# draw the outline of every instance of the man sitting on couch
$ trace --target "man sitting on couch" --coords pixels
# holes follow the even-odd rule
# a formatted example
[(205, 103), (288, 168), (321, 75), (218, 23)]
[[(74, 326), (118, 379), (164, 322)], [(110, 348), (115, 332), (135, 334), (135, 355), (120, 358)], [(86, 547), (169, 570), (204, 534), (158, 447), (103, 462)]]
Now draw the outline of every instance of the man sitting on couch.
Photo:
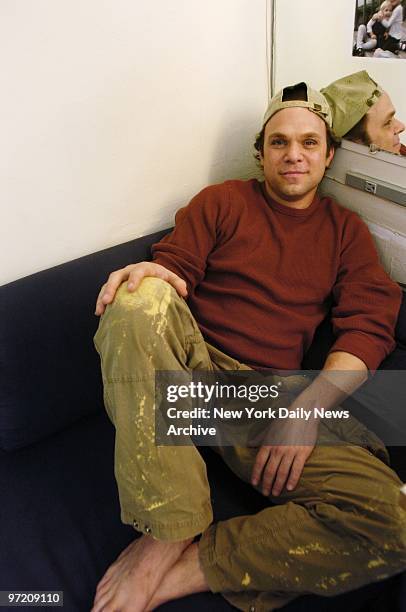
[[(333, 596), (406, 569), (406, 513), (398, 506), (400, 480), (385, 462), (386, 452), (382, 444), (352, 417), (336, 427), (321, 420), (274, 422), (270, 430), (278, 432), (278, 442), (267, 433), (259, 447), (228, 446), (217, 449), (229, 467), (275, 504), (256, 515), (235, 517), (213, 525), (210, 494), (204, 461), (194, 446), (156, 446), (154, 437), (155, 371), (171, 371), (256, 369), (277, 372), (299, 369), (316, 329), (333, 304), (332, 317), (336, 338), (321, 373), (312, 383), (301, 376), (272, 375), (274, 380), (290, 388), (300, 406), (310, 407), (316, 397), (327, 409), (338, 400), (324, 390), (323, 375), (332, 371), (348, 371), (351, 390), (359, 386), (394, 347), (393, 335), (402, 291), (382, 270), (369, 232), (358, 216), (328, 198), (318, 198), (317, 188), (334, 155), (329, 105), (324, 97), (303, 83), (284, 89), (270, 101), (256, 145), (266, 180), (232, 181), (206, 188), (176, 214), (176, 229), (153, 247), (153, 261), (130, 265), (111, 274), (97, 299), (96, 314), (103, 315), (94, 341), (101, 356), (106, 408), (116, 428), (115, 467), (123, 521), (143, 533), (113, 563), (98, 585), (92, 612), (151, 610), (167, 600), (202, 591), (219, 592), (240, 610), (272, 610), (306, 592)], [(347, 435), (356, 443), (346, 445)]]

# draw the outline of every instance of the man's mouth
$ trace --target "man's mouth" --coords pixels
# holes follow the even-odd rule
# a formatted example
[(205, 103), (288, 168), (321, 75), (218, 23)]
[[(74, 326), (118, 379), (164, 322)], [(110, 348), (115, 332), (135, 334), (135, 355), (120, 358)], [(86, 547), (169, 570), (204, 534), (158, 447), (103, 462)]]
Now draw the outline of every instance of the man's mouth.
[(304, 171), (294, 170), (288, 170), (290, 171), (282, 172), (281, 175), (284, 176), (288, 176), (286, 177), (293, 176), (300, 176), (308, 173)]

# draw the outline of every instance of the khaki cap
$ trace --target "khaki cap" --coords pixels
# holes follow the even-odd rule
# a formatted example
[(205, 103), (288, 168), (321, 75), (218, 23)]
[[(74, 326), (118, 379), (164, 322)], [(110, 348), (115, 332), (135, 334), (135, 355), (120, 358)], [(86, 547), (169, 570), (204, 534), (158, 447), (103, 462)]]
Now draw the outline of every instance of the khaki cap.
[[(332, 124), (332, 116), (330, 107), (325, 97), (318, 91), (311, 88), (308, 84), (302, 82), (292, 86), (286, 87), (278, 92), (271, 100), (264, 116), (263, 123), (263, 127), (275, 113), (286, 108), (299, 107), (307, 108), (316, 114), (331, 128)], [(292, 93), (297, 89), (306, 89), (307, 93), (307, 100), (284, 100), (285, 95)]]
[(340, 138), (348, 133), (362, 118), (378, 100), (382, 93), (382, 89), (369, 75), (365, 70), (347, 76), (335, 81), (321, 90), (328, 102), (331, 108), (333, 123), (332, 130), (335, 137)]

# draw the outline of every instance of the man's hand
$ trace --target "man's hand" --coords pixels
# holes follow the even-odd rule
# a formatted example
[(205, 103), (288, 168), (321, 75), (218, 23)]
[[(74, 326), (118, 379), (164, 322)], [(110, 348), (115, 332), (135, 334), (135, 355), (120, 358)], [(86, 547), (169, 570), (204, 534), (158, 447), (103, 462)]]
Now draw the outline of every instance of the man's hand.
[(154, 277), (159, 278), (167, 282), (173, 286), (181, 297), (187, 298), (187, 289), (186, 282), (177, 275), (159, 264), (152, 262), (141, 262), (136, 264), (131, 264), (110, 274), (107, 282), (102, 287), (97, 299), (95, 313), (98, 317), (103, 314), (106, 306), (112, 302), (118, 289), (123, 282), (128, 280), (127, 287), (129, 292), (135, 291), (144, 277)]
[(288, 491), (293, 490), (297, 485), (301, 476), (305, 462), (313, 451), (317, 437), (318, 421), (312, 418), (308, 421), (299, 420), (295, 422), (290, 419), (275, 421), (265, 434), (263, 439), (264, 443), (258, 451), (252, 473), (251, 481), (253, 486), (257, 486), (262, 478), (262, 493), (266, 496), (270, 495), (271, 491), (273, 496), (279, 496), (285, 485)]
[(272, 425), (261, 437), (259, 441), (253, 440), (251, 445), (261, 446), (257, 454), (252, 473), (251, 482), (256, 487), (262, 479), (262, 491), (264, 495), (279, 495), (285, 484), (288, 491), (293, 490), (298, 483), (305, 463), (313, 451), (317, 438), (319, 421), (314, 415), (314, 407), (323, 407), (327, 410), (334, 408), (361, 386), (368, 378), (368, 369), (365, 363), (359, 358), (343, 351), (334, 351), (328, 355), (322, 371), (298, 396), (288, 409), (293, 410), (297, 407), (310, 411), (310, 420), (300, 419), (288, 419), (274, 421)]

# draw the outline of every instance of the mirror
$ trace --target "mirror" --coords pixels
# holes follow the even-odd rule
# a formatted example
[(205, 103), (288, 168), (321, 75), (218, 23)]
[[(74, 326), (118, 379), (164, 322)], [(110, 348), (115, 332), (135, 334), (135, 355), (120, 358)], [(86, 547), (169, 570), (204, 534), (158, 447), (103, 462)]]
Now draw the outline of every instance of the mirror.
[[(364, 24), (366, 31), (370, 20), (381, 10), (382, 0), (314, 0), (312, 4), (312, 15), (310, 19), (308, 3), (296, 3), (293, 11), (291, 3), (280, 0), (272, 0), (275, 8), (274, 39), (273, 72), (276, 91), (287, 84), (306, 80), (319, 90), (329, 84), (346, 76), (365, 70), (370, 76), (388, 95), (386, 102), (396, 110), (395, 116), (400, 123), (398, 130), (406, 120), (405, 78), (406, 74), (406, 50), (400, 47), (397, 53), (391, 52), (391, 57), (378, 58), (374, 55), (379, 43), (371, 45), (371, 49), (363, 49), (361, 53), (355, 53), (359, 27)], [(370, 146), (374, 152), (379, 149), (392, 153), (389, 158), (397, 160), (401, 152), (400, 143), (406, 144), (406, 132), (399, 131), (389, 144), (377, 134), (378, 127), (370, 114), (371, 121), (367, 130), (369, 137), (365, 138), (365, 134), (341, 134), (358, 144), (365, 144), (366, 155), (370, 155)], [(386, 16), (400, 15), (401, 22), (394, 26), (389, 24), (384, 18), (379, 23), (387, 30), (387, 34), (398, 36), (401, 43), (406, 42), (406, 0), (390, 0), (391, 6), (386, 8)]]

